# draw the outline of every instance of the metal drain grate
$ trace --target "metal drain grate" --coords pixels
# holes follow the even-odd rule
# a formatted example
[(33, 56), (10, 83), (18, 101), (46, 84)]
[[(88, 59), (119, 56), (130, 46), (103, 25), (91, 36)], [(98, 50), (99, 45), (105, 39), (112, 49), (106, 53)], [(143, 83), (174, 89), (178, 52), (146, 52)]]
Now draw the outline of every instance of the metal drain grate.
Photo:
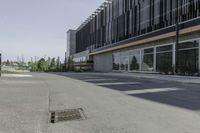
[(77, 120), (82, 120), (86, 119), (86, 116), (83, 109), (82, 108), (78, 108), (76, 109), (71, 109), (60, 111), (56, 111), (50, 112), (50, 121), (51, 123), (55, 123), (64, 121)]

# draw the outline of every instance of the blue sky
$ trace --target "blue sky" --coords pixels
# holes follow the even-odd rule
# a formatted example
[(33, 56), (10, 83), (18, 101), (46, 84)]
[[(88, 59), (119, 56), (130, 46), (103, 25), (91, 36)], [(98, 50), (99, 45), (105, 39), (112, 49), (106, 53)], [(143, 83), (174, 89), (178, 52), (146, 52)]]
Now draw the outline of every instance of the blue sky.
[(98, 7), (105, 0), (0, 0), (0, 51), (3, 55), (3, 60), (9, 59), (11, 60), (15, 60), (19, 57), (24, 56), (27, 62), (32, 57), (43, 57), (48, 56), (55, 57), (60, 56), (63, 60), (66, 47), (66, 31), (69, 29), (75, 29)]

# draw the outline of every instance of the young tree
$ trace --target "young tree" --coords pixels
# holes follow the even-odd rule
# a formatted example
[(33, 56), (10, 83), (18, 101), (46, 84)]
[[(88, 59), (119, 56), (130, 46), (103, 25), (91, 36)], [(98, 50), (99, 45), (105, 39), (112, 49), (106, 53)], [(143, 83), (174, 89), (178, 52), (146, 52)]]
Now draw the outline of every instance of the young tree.
[(6, 66), (10, 66), (10, 61), (8, 59), (6, 62)]
[(70, 71), (74, 71), (74, 64), (73, 57), (69, 57), (67, 63), (68, 61), (68, 70)]
[(49, 56), (47, 62), (48, 62), (48, 66), (50, 66), (51, 62), (51, 58)]
[(47, 72), (49, 69), (48, 70), (48, 65), (47, 61), (43, 58), (41, 58), (38, 62), (38, 69), (43, 72)]
[(60, 63), (60, 58), (59, 55), (56, 61), (56, 70), (59, 71), (60, 71), (61, 61)]
[(34, 72), (38, 71), (38, 67), (37, 63), (30, 63), (30, 66), (28, 67), (30, 67), (32, 72)]

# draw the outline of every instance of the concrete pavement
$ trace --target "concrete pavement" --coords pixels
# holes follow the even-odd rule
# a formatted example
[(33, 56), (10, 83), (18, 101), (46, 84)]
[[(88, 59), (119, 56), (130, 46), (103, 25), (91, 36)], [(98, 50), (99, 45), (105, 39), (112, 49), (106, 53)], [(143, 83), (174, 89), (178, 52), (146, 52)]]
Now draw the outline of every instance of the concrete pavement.
[[(37, 133), (41, 132), (54, 133), (199, 133), (200, 129), (200, 91), (198, 85), (185, 84), (175, 83), (157, 80), (152, 80), (130, 77), (105, 74), (91, 73), (56, 73), (52, 74), (32, 74), (34, 77), (18, 78), (1, 78), (0, 83), (0, 118), (4, 118), (0, 122), (0, 133), (25, 133), (30, 132)], [(72, 109), (75, 108), (83, 108), (87, 116), (87, 120), (61, 122), (53, 124), (47, 123), (48, 119), (48, 111), (51, 110)]]
[(0, 133), (38, 133), (47, 131), (48, 123), (48, 110), (49, 92), (48, 88), (43, 80), (39, 77), (13, 77), (13, 75), (10, 76), (12, 77), (7, 76), (7, 77), (0, 78), (0, 129)]
[[(84, 121), (77, 121), (53, 124), (49, 127), (52, 133), (58, 130), (63, 133), (65, 132), (90, 133), (113, 133), (164, 133), (199, 133), (200, 129), (200, 115), (199, 113), (200, 105), (198, 101), (200, 97), (200, 91), (197, 86), (186, 86), (174, 83), (175, 84), (161, 81), (151, 81), (125, 77), (110, 76), (109, 74), (86, 74), (74, 73), (70, 74), (66, 73), (58, 74), (68, 78), (55, 81), (64, 87), (53, 91), (54, 97), (51, 101), (57, 101), (59, 96), (59, 102), (53, 103), (51, 105), (69, 108), (82, 107), (85, 111), (88, 117), (88, 119)], [(131, 90), (142, 90), (143, 92), (136, 95), (128, 95), (123, 93)], [(167, 90), (164, 92), (156, 90), (158, 92), (153, 92), (149, 93), (148, 90), (157, 89)], [(66, 92), (65, 83), (69, 87)], [(52, 88), (56, 87), (51, 81)], [(179, 88), (173, 90), (168, 88)], [(139, 83), (141, 84), (135, 84), (132, 82)], [(109, 79), (107, 80), (101, 80), (103, 79)], [(191, 93), (188, 89), (191, 89)]]

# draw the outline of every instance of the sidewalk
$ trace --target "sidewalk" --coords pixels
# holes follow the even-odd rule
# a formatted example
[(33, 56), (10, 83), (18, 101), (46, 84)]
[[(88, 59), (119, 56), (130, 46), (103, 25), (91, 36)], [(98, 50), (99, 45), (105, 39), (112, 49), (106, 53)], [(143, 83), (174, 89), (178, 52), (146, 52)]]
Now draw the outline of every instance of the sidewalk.
[[(200, 129), (200, 119), (199, 110), (190, 109), (183, 107), (191, 103), (192, 104), (196, 104), (195, 100), (198, 100), (199, 95), (192, 95), (192, 93), (198, 93), (198, 90), (189, 91), (183, 88), (180, 90), (169, 90), (165, 92), (158, 92), (150, 93), (146, 91), (145, 94), (131, 95), (124, 94), (124, 91), (117, 91), (108, 87), (98, 86), (96, 83), (84, 82), (84, 79), (99, 79), (106, 78), (104, 79), (113, 78), (112, 74), (116, 77), (120, 77), (117, 82), (121, 82), (120, 79), (127, 78), (123, 75), (131, 76), (135, 74), (118, 73), (100, 73), (102, 74), (95, 73), (71, 73), (63, 73), (64, 76), (49, 74), (37, 75), (42, 76), (46, 83), (50, 88), (50, 110), (82, 108), (87, 116), (87, 120), (59, 122), (49, 125), (48, 133), (187, 133), (199, 133)], [(133, 88), (128, 90), (134, 91), (144, 90), (146, 86), (142, 86), (128, 85)], [(147, 84), (141, 80), (142, 85), (151, 85), (145, 90), (153, 89), (157, 86)], [(115, 85), (122, 89), (129, 87), (125, 85)], [(166, 83), (160, 83), (164, 86)], [(152, 97), (157, 99), (151, 100)]]
[(171, 75), (166, 75), (156, 74), (140, 73), (123, 73), (109, 72), (111, 73), (107, 73), (114, 76), (125, 76), (130, 77), (141, 78), (159, 80), (165, 81), (176, 82), (185, 83), (196, 84), (200, 84), (200, 77), (188, 76)]

